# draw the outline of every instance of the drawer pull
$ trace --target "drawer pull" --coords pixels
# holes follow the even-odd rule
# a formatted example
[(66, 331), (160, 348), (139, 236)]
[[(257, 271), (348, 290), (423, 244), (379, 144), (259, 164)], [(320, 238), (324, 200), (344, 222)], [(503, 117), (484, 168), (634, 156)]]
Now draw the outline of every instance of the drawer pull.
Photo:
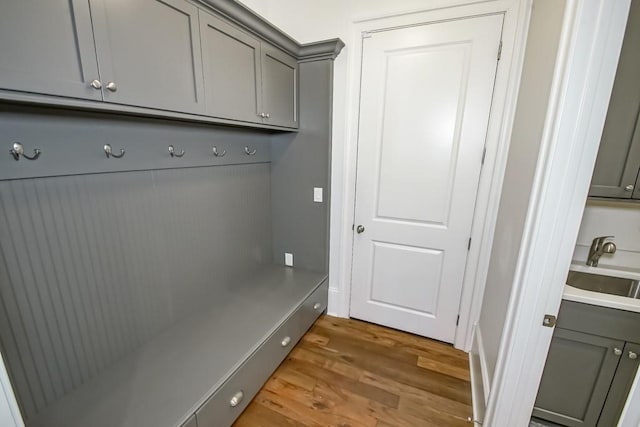
[(322, 307), (322, 304), (320, 303), (316, 303), (313, 305), (313, 309), (317, 311), (318, 310)]
[(281, 345), (282, 347), (286, 347), (290, 344), (291, 340), (291, 337), (287, 336), (281, 341)]
[(242, 390), (241, 390), (234, 394), (230, 400), (230, 405), (231, 407), (235, 407), (240, 404), (244, 397), (244, 394)]

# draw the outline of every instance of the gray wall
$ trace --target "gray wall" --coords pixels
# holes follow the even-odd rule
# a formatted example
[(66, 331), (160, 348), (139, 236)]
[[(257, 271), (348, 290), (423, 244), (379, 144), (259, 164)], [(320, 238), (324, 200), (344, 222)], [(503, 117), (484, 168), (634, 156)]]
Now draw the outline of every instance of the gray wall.
[[(329, 203), (330, 197), (329, 180), (330, 172), (331, 108), (332, 60), (300, 63), (300, 132), (296, 134), (281, 134), (272, 136), (272, 194), (274, 250), (274, 263), (283, 265), (285, 252), (294, 253), (294, 266), (320, 272), (328, 272), (328, 263)], [(313, 203), (313, 187), (322, 187), (324, 191), (324, 203)]]
[(489, 380), (493, 379), (501, 339), (510, 296), (514, 281), (514, 277), (535, 169), (537, 163), (545, 117), (552, 80), (565, 5), (565, 1), (555, 0), (534, 0), (526, 48), (523, 70), (500, 204), (485, 291), (478, 328), (482, 337)]

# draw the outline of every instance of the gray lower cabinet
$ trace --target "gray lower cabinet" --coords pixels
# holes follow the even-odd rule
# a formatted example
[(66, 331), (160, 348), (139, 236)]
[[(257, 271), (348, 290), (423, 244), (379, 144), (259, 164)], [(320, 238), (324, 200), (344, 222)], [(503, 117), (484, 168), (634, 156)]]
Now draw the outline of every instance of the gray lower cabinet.
[(263, 100), (264, 122), (273, 125), (289, 127), (298, 127), (298, 64), (296, 60), (273, 46), (263, 43), (261, 51)]
[(304, 302), (255, 352), (196, 412), (197, 427), (211, 427), (230, 426), (248, 405), (253, 398), (274, 371), (322, 312), (326, 310), (328, 297), (328, 284), (325, 280)]
[(19, 1), (2, 1), (0, 12), (0, 89), (56, 95), (98, 100), (102, 99), (101, 92), (91, 87), (90, 82), (99, 78), (97, 61), (94, 48), (89, 5), (87, 1), (77, 0), (23, 0)]
[(563, 301), (558, 317), (558, 325), (555, 329), (533, 412), (534, 417), (564, 426), (605, 427), (612, 427), (616, 425), (625, 403), (639, 364), (640, 345), (633, 343), (640, 338), (640, 313), (635, 313), (568, 301)]
[(615, 354), (615, 350), (624, 348), (624, 342), (568, 330), (556, 329), (549, 352), (535, 405), (534, 416), (567, 426), (596, 426), (610, 386), (613, 380), (620, 357)]
[(200, 30), (202, 42), (205, 93), (206, 103), (206, 115), (293, 128), (298, 127), (298, 87), (298, 64), (297, 60), (271, 45), (255, 38), (243, 31), (204, 11), (200, 11)]
[(633, 0), (611, 97), (589, 194), (591, 196), (629, 199), (630, 198), (640, 198), (640, 182), (638, 182), (638, 173), (640, 169), (640, 121), (638, 120), (640, 112), (640, 53), (638, 47), (640, 43), (640, 0)]
[(198, 23), (198, 8), (184, 0), (131, 0), (123, 1), (101, 0), (90, 0), (96, 48), (100, 69), (104, 99), (107, 102), (190, 113), (204, 113), (204, 96), (200, 42)]

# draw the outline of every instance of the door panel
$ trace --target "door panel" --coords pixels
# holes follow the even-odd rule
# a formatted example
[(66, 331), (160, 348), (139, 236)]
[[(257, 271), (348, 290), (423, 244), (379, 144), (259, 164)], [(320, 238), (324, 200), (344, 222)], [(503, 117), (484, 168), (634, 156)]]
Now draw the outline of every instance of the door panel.
[[(443, 251), (373, 241), (373, 281), (369, 298), (372, 304), (394, 308), (411, 316), (416, 313), (435, 316), (437, 308), (436, 304), (438, 288), (433, 286), (425, 286), (424, 277), (439, 278), (442, 271), (443, 257)], [(398, 292), (392, 287), (388, 286), (389, 283), (402, 283), (402, 292)], [(439, 281), (435, 280), (428, 284), (433, 284)]]
[(298, 107), (297, 102), (298, 80), (298, 65), (296, 60), (276, 48), (265, 43), (262, 43), (262, 79), (263, 101), (263, 111), (269, 114), (269, 118), (265, 118), (264, 123), (275, 125), (290, 127), (298, 127)]
[(364, 39), (357, 180), (356, 223), (365, 226), (365, 232), (355, 236), (351, 308), (351, 316), (445, 341), (453, 342), (466, 258), (491, 102), (503, 17), (495, 15), (380, 32)]
[(262, 102), (260, 71), (260, 41), (205, 12), (200, 11), (200, 22), (203, 57), (206, 106), (206, 114), (217, 117), (255, 122), (262, 122), (259, 115)]
[[(183, 112), (200, 113), (204, 112), (204, 101), (202, 67), (197, 8), (183, 0), (91, 0), (92, 12), (98, 56), (103, 84), (104, 100), (110, 102)], [(116, 83), (116, 91), (110, 91), (105, 86), (110, 82)]]
[(556, 328), (550, 347), (533, 414), (534, 416), (571, 427), (583, 426), (595, 427), (599, 417), (621, 356), (615, 354), (614, 349), (624, 348), (624, 341), (615, 340), (568, 330)]
[(387, 74), (384, 84), (384, 106), (380, 153), (380, 185), (378, 191), (377, 217), (444, 225), (448, 223), (453, 181), (456, 165), (455, 158), (459, 147), (460, 117), (457, 113), (468, 76), (469, 70), (466, 66), (471, 47), (469, 43), (440, 46), (429, 46), (389, 53), (386, 64)]
[(0, 82), (0, 88), (5, 89), (81, 98), (102, 100), (101, 91), (92, 88), (89, 82), (99, 78), (88, 2), (79, 0), (50, 0), (46, 1), (22, 0), (20, 1), (4, 1), (0, 6)]

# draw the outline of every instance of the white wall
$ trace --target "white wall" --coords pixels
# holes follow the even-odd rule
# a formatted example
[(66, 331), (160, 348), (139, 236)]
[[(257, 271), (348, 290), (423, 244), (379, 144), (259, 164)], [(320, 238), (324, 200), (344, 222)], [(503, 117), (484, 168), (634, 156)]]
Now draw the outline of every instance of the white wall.
[(640, 202), (629, 202), (598, 200), (588, 200), (585, 209), (573, 258), (575, 262), (584, 263), (587, 258), (592, 239), (599, 236), (616, 236), (613, 240), (617, 247), (616, 253), (611, 255), (605, 253), (600, 260), (600, 265), (609, 265), (640, 268)]
[(517, 263), (541, 140), (555, 63), (555, 57), (559, 40), (565, 2), (556, 0), (535, 0), (533, 5), (520, 88), (498, 215), (491, 257), (479, 323), (476, 329), (476, 336), (481, 336), (481, 358), (483, 369), (483, 382), (490, 384), (494, 373)]

